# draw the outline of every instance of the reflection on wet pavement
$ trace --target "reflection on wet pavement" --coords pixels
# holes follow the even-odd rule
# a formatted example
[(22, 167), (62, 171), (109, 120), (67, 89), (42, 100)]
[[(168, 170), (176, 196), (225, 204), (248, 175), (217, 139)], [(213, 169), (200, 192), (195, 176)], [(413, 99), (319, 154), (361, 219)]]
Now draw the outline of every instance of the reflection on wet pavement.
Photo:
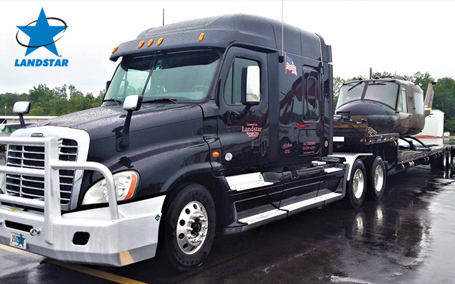
[[(455, 217), (455, 183), (441, 174), (432, 172), (427, 168), (416, 167), (406, 172), (389, 178), (386, 192), (382, 202), (367, 201), (359, 210), (350, 209), (340, 202), (328, 206), (298, 214), (286, 219), (237, 235), (217, 235), (211, 253), (202, 267), (198, 270), (186, 273), (176, 273), (159, 258), (146, 261), (122, 268), (114, 268), (90, 266), (92, 268), (149, 283), (348, 283), (451, 283), (455, 277), (455, 272), (451, 263), (452, 257), (455, 253)], [(24, 275), (34, 272), (34, 279), (45, 281), (46, 268), (37, 269), (23, 271)], [(0, 283), (8, 283), (11, 276), (0, 275)], [(59, 278), (62, 282), (68, 275), (64, 273)], [(3, 255), (0, 251), (0, 264)], [(75, 279), (73, 274), (70, 280)]]

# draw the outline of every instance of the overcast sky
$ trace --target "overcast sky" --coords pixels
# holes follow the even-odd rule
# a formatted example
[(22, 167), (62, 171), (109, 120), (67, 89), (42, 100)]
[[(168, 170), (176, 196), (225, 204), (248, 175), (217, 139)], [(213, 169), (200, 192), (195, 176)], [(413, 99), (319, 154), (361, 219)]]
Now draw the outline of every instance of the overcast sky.
[[(165, 8), (165, 23), (172, 23), (192, 19), (234, 13), (252, 14), (281, 20), (281, 1), (82, 1), (0, 1), (0, 93), (11, 92), (23, 93), (43, 82), (51, 88), (65, 84), (72, 84), (85, 93), (91, 92), (97, 95), (111, 77), (118, 63), (112, 62), (108, 59), (114, 47), (125, 41), (133, 40), (142, 30), (162, 25), (162, 9)], [(454, 18), (455, 2), (451, 1), (284, 1), (284, 21), (305, 30), (322, 35), (326, 43), (332, 45), (334, 75), (346, 78), (361, 75), (367, 76), (370, 66), (375, 71), (387, 71), (401, 75), (411, 75), (418, 71), (428, 72), (435, 78), (450, 77), (455, 78), (455, 55)], [(39, 67), (14, 67), (16, 59), (54, 59), (58, 58), (45, 48), (39, 48), (25, 58), (26, 49), (16, 42), (17, 26), (24, 26), (38, 19), (42, 7), (48, 17), (56, 17), (65, 21), (69, 27), (56, 45), (61, 58), (70, 60), (68, 68)], [(29, 38), (19, 31), (19, 39), (27, 45)], [(56, 21), (49, 21), (49, 25), (62, 25)]]

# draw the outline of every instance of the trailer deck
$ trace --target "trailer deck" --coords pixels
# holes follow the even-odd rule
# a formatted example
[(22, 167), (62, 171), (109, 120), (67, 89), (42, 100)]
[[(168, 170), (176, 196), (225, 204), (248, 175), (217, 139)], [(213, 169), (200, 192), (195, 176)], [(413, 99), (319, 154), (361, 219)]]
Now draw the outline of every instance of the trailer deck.
[(365, 122), (360, 123), (345, 122), (334, 124), (334, 152), (348, 152), (371, 153), (375, 156), (381, 156), (388, 165), (388, 174), (390, 175), (401, 171), (406, 168), (418, 165), (426, 165), (430, 164), (438, 169), (445, 168), (453, 162), (452, 160), (454, 148), (451, 146), (442, 144), (434, 145), (426, 145), (421, 141), (414, 137), (402, 137), (397, 133), (389, 133), (379, 134)]

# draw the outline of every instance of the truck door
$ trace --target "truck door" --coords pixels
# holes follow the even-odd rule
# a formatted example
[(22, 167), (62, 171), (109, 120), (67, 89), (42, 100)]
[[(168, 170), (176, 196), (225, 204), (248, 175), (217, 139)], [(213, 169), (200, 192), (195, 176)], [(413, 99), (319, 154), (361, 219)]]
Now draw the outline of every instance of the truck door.
[[(218, 134), (222, 145), (222, 160), (226, 168), (230, 170), (264, 166), (267, 162), (267, 149), (269, 144), (268, 101), (267, 74), (267, 63), (265, 54), (237, 47), (233, 47), (229, 49), (220, 74), (220, 82), (218, 96), (218, 100), (220, 109)], [(242, 88), (246, 89), (245, 82), (245, 77), (242, 81), (242, 75), (252, 66), (256, 66), (250, 69), (258, 70), (257, 76), (256, 87), (249, 86), (246, 94), (247, 100), (256, 104), (250, 107), (242, 104)]]
[(318, 157), (321, 151), (323, 136), (323, 122), (321, 119), (323, 110), (321, 97), (320, 74), (318, 68), (310, 66), (304, 66), (303, 69), (303, 115), (297, 118), (296, 124), (299, 129), (299, 155), (306, 157)]

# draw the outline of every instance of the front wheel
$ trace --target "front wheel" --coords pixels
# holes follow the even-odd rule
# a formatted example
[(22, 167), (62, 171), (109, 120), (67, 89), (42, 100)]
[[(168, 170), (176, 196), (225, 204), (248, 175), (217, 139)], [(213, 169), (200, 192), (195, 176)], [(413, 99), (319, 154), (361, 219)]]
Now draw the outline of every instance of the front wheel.
[(356, 159), (352, 167), (350, 179), (347, 185), (347, 191), (346, 195), (350, 205), (354, 208), (359, 208), (363, 203), (365, 197), (367, 180), (366, 176), (366, 172), (364, 164), (361, 159)]
[(179, 188), (177, 194), (168, 207), (164, 222), (164, 234), (162, 239), (164, 242), (165, 252), (169, 261), (172, 266), (181, 271), (185, 271), (200, 266), (207, 256), (211, 248), (215, 234), (215, 230), (216, 218), (214, 202), (212, 197), (208, 191), (202, 185), (196, 184), (191, 184)]

